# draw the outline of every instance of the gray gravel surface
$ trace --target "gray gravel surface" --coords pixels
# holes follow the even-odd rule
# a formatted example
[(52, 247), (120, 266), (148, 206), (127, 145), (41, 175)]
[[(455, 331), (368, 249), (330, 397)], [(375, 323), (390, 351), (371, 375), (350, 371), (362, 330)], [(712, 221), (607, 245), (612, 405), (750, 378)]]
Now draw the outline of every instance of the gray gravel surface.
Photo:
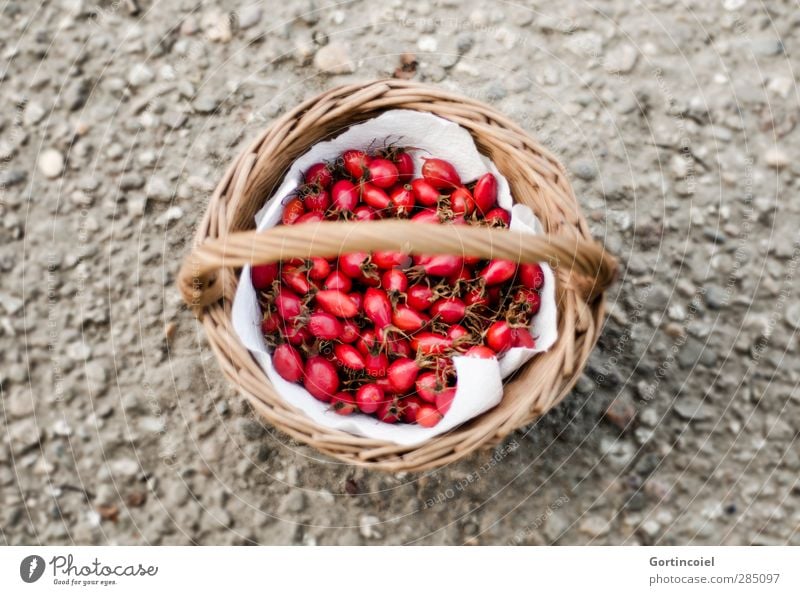
[[(410, 0), (328, 2), (4, 0), (0, 3), (0, 384), (0, 535), (4, 544), (800, 544), (800, 367), (798, 363), (800, 222), (796, 71), (800, 21), (796, 2), (540, 1)], [(511, 435), (503, 445), (433, 473), (384, 475), (333, 463), (258, 421), (242, 398), (224, 383), (200, 328), (174, 289), (175, 274), (214, 185), (238, 150), (273, 118), (332, 85), (393, 75), (407, 51), (417, 55), (408, 75), (489, 102), (536, 135), (566, 163), (593, 231), (622, 261), (622, 276), (610, 295), (610, 314), (602, 338), (573, 394), (542, 420)]]

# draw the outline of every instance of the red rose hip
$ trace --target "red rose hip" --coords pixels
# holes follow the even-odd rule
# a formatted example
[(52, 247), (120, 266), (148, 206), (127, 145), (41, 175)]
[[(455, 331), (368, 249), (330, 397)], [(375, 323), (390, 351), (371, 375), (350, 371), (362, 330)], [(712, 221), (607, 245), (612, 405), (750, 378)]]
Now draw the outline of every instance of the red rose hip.
[(277, 346), (272, 356), (272, 362), (275, 369), (281, 377), (290, 382), (299, 382), (303, 376), (304, 366), (303, 359), (298, 350), (288, 344), (282, 344)]
[(321, 356), (317, 355), (309, 358), (306, 362), (304, 370), (304, 379), (303, 383), (306, 390), (319, 400), (325, 402), (330, 401), (333, 396), (337, 391), (339, 386), (339, 379), (334, 364)]

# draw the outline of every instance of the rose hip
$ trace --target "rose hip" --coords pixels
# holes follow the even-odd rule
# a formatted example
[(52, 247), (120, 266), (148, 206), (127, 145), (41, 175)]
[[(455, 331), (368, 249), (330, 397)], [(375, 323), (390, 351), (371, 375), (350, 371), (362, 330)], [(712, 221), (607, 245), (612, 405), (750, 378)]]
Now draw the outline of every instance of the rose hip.
[(330, 205), (331, 201), (328, 191), (323, 189), (315, 189), (304, 196), (304, 204), (307, 210), (312, 211), (324, 212)]
[(435, 224), (440, 224), (441, 220), (437, 211), (435, 210), (426, 210), (418, 213), (411, 217), (411, 221), (416, 223)]
[(424, 402), (416, 396), (411, 396), (402, 400), (401, 405), (402, 412), (401, 419), (406, 423), (416, 423), (418, 413), (420, 408), (424, 406)]
[(398, 305), (394, 310), (392, 318), (392, 324), (400, 330), (408, 332), (414, 332), (424, 327), (431, 318), (406, 305)]
[(475, 202), (475, 206), (480, 214), (486, 216), (495, 206), (497, 202), (497, 197), (498, 187), (496, 177), (491, 173), (485, 173), (475, 184), (472, 195)]
[(478, 308), (484, 307), (489, 305), (489, 300), (486, 294), (479, 289), (471, 289), (467, 294), (464, 299), (466, 306), (474, 306)]
[(256, 290), (261, 290), (270, 286), (276, 279), (278, 275), (278, 263), (266, 263), (268, 264), (254, 265), (251, 269), (251, 278), (253, 285)]
[(360, 278), (369, 265), (369, 254), (362, 252), (356, 252), (354, 253), (350, 253), (340, 256), (338, 262), (338, 269), (344, 274), (352, 279)]
[(467, 311), (466, 304), (459, 298), (451, 297), (453, 298), (443, 298), (435, 302), (430, 309), (430, 314), (448, 324), (454, 324), (464, 319)]
[(308, 223), (319, 222), (324, 220), (324, 216), (322, 212), (318, 211), (311, 211), (305, 213), (295, 220), (294, 224), (303, 224)]
[(377, 378), (382, 378), (386, 376), (388, 365), (388, 357), (386, 353), (381, 352), (377, 353), (367, 353), (364, 358), (365, 360), (365, 369), (368, 375)]
[(454, 188), (461, 185), (461, 181), (459, 176), (452, 164), (444, 160), (436, 158), (428, 158), (424, 160), (421, 172), (424, 179), (435, 188), (439, 189)]
[(276, 312), (268, 312), (270, 311), (264, 313), (264, 316), (262, 317), (261, 328), (263, 334), (269, 334), (278, 331), (281, 325), (281, 320), (279, 316)]
[(406, 185), (393, 190), (390, 195), (390, 200), (397, 216), (406, 216), (411, 213), (415, 205), (415, 198), (410, 185)]
[(328, 276), (323, 284), (323, 288), (330, 290), (336, 290), (344, 292), (349, 292), (352, 287), (352, 280), (340, 270), (335, 270)]
[(359, 194), (358, 189), (350, 180), (339, 180), (333, 186), (331, 191), (332, 205), (338, 210), (342, 212), (350, 212), (355, 209), (359, 202)]
[(281, 279), (283, 283), (298, 294), (304, 295), (310, 292), (311, 285), (307, 276), (306, 273), (297, 267), (284, 266), (281, 271)]
[(316, 398), (324, 402), (330, 401), (333, 396), (337, 391), (339, 386), (339, 378), (334, 365), (322, 356), (317, 355), (309, 358), (306, 362), (304, 370), (304, 378), (303, 383), (305, 388)]
[(416, 414), (415, 420), (420, 426), (428, 428), (433, 427), (441, 421), (442, 417), (441, 413), (433, 406), (429, 405), (422, 405), (418, 410)]
[(405, 273), (398, 269), (391, 269), (384, 272), (381, 278), (381, 284), (384, 290), (391, 293), (401, 293), (406, 291), (408, 287), (408, 279)]
[(451, 339), (454, 343), (454, 344), (460, 340), (470, 336), (470, 332), (463, 326), (459, 324), (452, 324), (447, 331), (447, 337)]
[(391, 201), (386, 192), (381, 188), (369, 183), (363, 183), (361, 189), (361, 193), (362, 199), (366, 204), (374, 209), (379, 213), (390, 207)]
[(421, 312), (426, 311), (432, 304), (435, 300), (434, 292), (429, 286), (422, 284), (417, 284), (409, 288), (407, 294), (406, 303), (412, 308)]
[(338, 392), (332, 397), (331, 402), (332, 408), (334, 412), (340, 415), (346, 416), (354, 413), (357, 409), (355, 398), (352, 394), (345, 392)]
[(545, 280), (543, 270), (539, 264), (532, 264), (524, 263), (519, 265), (519, 273), (520, 283), (525, 287), (536, 290), (540, 289), (543, 285)]
[(485, 359), (490, 359), (496, 357), (497, 354), (491, 349), (485, 346), (481, 345), (475, 345), (465, 352), (463, 356), (469, 357)]
[(282, 214), (282, 223), (285, 225), (294, 225), (297, 221), (306, 211), (303, 201), (300, 198), (296, 197), (289, 200), (284, 206)]
[(495, 321), (489, 328), (486, 333), (486, 343), (491, 349), (497, 353), (503, 353), (511, 347), (512, 343), (512, 329), (506, 321)]
[(371, 261), (380, 269), (404, 268), (410, 265), (411, 261), (411, 257), (405, 253), (394, 251), (374, 251), (371, 257)]
[(310, 266), (308, 270), (308, 277), (313, 280), (318, 281), (325, 279), (331, 274), (331, 264), (326, 259), (318, 257), (312, 257), (310, 260)]
[(276, 347), (272, 357), (272, 361), (276, 371), (281, 377), (290, 382), (299, 382), (303, 376), (304, 366), (303, 359), (299, 351), (289, 344), (281, 344)]
[(367, 166), (370, 182), (380, 188), (388, 188), (397, 183), (399, 175), (398, 170), (394, 163), (386, 159), (381, 158), (377, 158), (371, 160)]
[(428, 275), (446, 277), (453, 275), (460, 271), (463, 267), (463, 258), (451, 255), (426, 255), (416, 257), (416, 265), (422, 268)]
[(295, 324), (285, 325), (283, 330), (287, 340), (294, 346), (300, 346), (309, 342), (312, 337), (311, 333), (306, 326)]
[(510, 214), (504, 209), (498, 207), (491, 210), (486, 214), (485, 219), (488, 224), (495, 227), (508, 227), (510, 224)]
[(411, 340), (411, 348), (424, 355), (441, 354), (452, 348), (453, 342), (451, 338), (432, 332), (422, 331), (415, 334)]
[(415, 360), (408, 358), (400, 358), (391, 363), (387, 370), (387, 377), (394, 393), (401, 394), (408, 392), (414, 385), (420, 370), (418, 365)]
[(370, 383), (360, 386), (356, 393), (356, 403), (361, 411), (368, 414), (375, 413), (385, 398), (383, 389), (375, 383)]
[(275, 304), (278, 312), (285, 321), (290, 321), (300, 315), (303, 309), (302, 302), (298, 296), (288, 289), (281, 287), (278, 291), (275, 297)]
[(471, 268), (465, 266), (454, 274), (446, 278), (447, 283), (451, 286), (455, 286), (459, 281), (468, 281), (474, 278), (474, 273)]
[(448, 387), (437, 394), (435, 398), (435, 404), (437, 409), (441, 414), (443, 416), (447, 414), (451, 406), (456, 394), (456, 387)]
[(479, 277), (485, 280), (486, 284), (490, 286), (503, 283), (515, 276), (517, 268), (517, 264), (509, 260), (495, 259), (490, 261), (488, 265), (483, 270), (478, 273)]
[(535, 341), (530, 332), (527, 328), (514, 328), (512, 331), (512, 347), (535, 348)]
[(450, 196), (451, 210), (456, 216), (461, 215), (466, 216), (471, 215), (475, 208), (475, 202), (469, 191), (463, 187), (458, 187)]
[(376, 328), (383, 328), (391, 324), (392, 314), (392, 308), (391, 303), (385, 291), (371, 287), (366, 290), (364, 297), (364, 311), (367, 317), (372, 321)]
[(341, 291), (333, 290), (322, 290), (316, 293), (316, 303), (326, 312), (332, 315), (343, 318), (351, 318), (355, 316), (359, 313), (359, 309), (357, 305), (348, 295)]
[(358, 180), (362, 179), (365, 176), (370, 159), (363, 151), (355, 150), (348, 150), (343, 153), (342, 158), (344, 169), (354, 178)]
[(537, 314), (539, 312), (541, 304), (541, 297), (536, 291), (522, 288), (516, 293), (514, 299), (516, 302), (526, 304), (528, 309), (528, 314), (532, 316)]
[(343, 332), (342, 323), (334, 316), (326, 312), (314, 312), (311, 316), (308, 322), (308, 328), (312, 335), (320, 339), (327, 340), (337, 339)]
[(360, 334), (360, 329), (356, 323), (351, 320), (346, 320), (342, 322), (343, 330), (339, 340), (344, 343), (353, 343), (359, 338)]
[(366, 221), (375, 220), (377, 217), (375, 210), (368, 206), (363, 204), (356, 207), (353, 211), (354, 216), (357, 221)]
[(356, 343), (356, 346), (362, 354), (366, 356), (368, 354), (377, 351), (379, 346), (376, 331), (370, 327), (362, 331)]
[(334, 348), (334, 354), (337, 361), (340, 365), (351, 370), (359, 371), (365, 369), (366, 365), (363, 355), (354, 347), (348, 344), (337, 344)]
[(304, 178), (305, 184), (314, 185), (323, 188), (329, 187), (333, 179), (332, 174), (327, 164), (322, 162), (311, 165), (305, 174)]
[(398, 178), (401, 183), (407, 183), (412, 180), (414, 173), (414, 165), (412, 156), (406, 152), (400, 152), (394, 155), (394, 163), (398, 171)]
[(418, 203), (426, 207), (436, 208), (441, 197), (440, 191), (428, 182), (422, 179), (418, 179), (411, 182), (412, 191)]
[(402, 414), (402, 410), (399, 405), (399, 404), (392, 400), (385, 400), (379, 407), (376, 416), (381, 422), (392, 424), (397, 423), (400, 419)]

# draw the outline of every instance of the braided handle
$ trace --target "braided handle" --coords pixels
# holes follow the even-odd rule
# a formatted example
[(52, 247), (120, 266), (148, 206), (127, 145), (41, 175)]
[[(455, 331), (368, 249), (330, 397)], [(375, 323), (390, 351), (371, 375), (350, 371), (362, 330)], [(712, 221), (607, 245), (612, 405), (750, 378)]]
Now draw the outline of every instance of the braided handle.
[(359, 222), (316, 222), (288, 226), (280, 225), (263, 232), (235, 232), (197, 246), (185, 259), (178, 277), (178, 286), (187, 304), (198, 310), (219, 300), (223, 293), (223, 285), (219, 270), (226, 267), (240, 267), (247, 263), (257, 264), (315, 256), (330, 258), (344, 253), (383, 250), (399, 251), (411, 254), (453, 254), (527, 262), (547, 261), (553, 268), (573, 272), (585, 277), (588, 283), (584, 284), (584, 297), (589, 301), (606, 289), (614, 280), (617, 268), (616, 262), (600, 244), (584, 240), (575, 235), (573, 239), (526, 234), (511, 230), (463, 225), (437, 225), (398, 220)]

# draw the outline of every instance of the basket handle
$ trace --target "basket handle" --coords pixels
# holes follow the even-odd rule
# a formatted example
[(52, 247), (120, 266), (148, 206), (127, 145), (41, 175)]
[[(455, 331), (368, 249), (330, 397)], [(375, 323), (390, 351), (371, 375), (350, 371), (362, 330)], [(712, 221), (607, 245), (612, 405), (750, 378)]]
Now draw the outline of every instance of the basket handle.
[(316, 222), (288, 226), (280, 225), (263, 232), (251, 231), (237, 232), (197, 245), (185, 259), (178, 276), (178, 286), (186, 303), (195, 309), (202, 308), (219, 300), (223, 294), (223, 283), (219, 271), (224, 268), (315, 256), (330, 258), (343, 253), (388, 250), (414, 254), (461, 254), (486, 258), (499, 258), (521, 262), (547, 261), (554, 268), (577, 273), (585, 278), (581, 293), (590, 302), (613, 282), (617, 268), (616, 261), (600, 244), (582, 239), (575, 235), (573, 239), (526, 234), (511, 230), (464, 225), (437, 225), (398, 220), (382, 220), (355, 224), (351, 222)]

